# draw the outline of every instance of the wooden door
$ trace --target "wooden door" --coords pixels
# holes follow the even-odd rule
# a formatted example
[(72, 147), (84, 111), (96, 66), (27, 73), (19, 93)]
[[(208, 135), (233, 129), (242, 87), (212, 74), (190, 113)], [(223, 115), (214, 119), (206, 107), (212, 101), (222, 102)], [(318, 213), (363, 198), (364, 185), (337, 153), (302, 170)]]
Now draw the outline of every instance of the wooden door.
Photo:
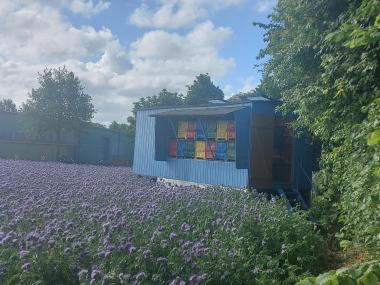
[(251, 157), (250, 186), (256, 189), (271, 189), (273, 186), (272, 167), (273, 151), (274, 118), (274, 115), (264, 115), (254, 114), (252, 123), (253, 127), (251, 141), (252, 142)]

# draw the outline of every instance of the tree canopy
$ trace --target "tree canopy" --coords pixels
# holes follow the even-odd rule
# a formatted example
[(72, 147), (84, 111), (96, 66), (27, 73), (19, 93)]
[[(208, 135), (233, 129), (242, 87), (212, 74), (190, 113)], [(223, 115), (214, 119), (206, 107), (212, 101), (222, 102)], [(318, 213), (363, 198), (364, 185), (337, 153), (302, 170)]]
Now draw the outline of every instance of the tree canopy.
[(192, 105), (207, 104), (211, 100), (224, 100), (224, 93), (219, 87), (215, 86), (208, 74), (199, 74), (196, 78), (191, 85), (187, 85), (187, 93), (184, 102), (188, 105)]
[(229, 102), (234, 103), (238, 103), (246, 100), (251, 97), (255, 97), (266, 96), (264, 92), (261, 87), (262, 86), (259, 86), (254, 89), (250, 91), (246, 92), (240, 92), (234, 95), (228, 99)]
[(115, 121), (111, 122), (111, 123), (108, 128), (112, 130), (119, 131), (126, 133), (128, 138), (131, 140), (134, 140), (135, 130), (135, 118), (131, 116), (127, 118), (127, 123), (119, 123)]
[(56, 69), (45, 69), (38, 77), (39, 87), (32, 90), (28, 97), (27, 102), (23, 105), (22, 109), (26, 116), (26, 122), (29, 130), (36, 134), (50, 132), (54, 133), (57, 145), (56, 159), (59, 159), (59, 145), (61, 141), (61, 134), (63, 130), (70, 131), (78, 130), (83, 124), (90, 121), (94, 113), (94, 108), (91, 102), (91, 97), (84, 92), (84, 88), (79, 79), (70, 71), (65, 67)]
[(182, 94), (179, 94), (175, 92), (170, 92), (165, 89), (163, 89), (156, 95), (144, 97), (140, 98), (137, 102), (133, 103), (134, 104), (133, 113), (135, 113), (137, 109), (146, 108), (161, 106), (170, 106), (181, 105), (184, 103), (183, 96)]
[(17, 112), (17, 108), (15, 103), (14, 103), (12, 99), (2, 99), (0, 102), (0, 111), (9, 112)]
[(298, 128), (306, 128), (323, 143), (323, 154), (321, 160), (321, 170), (316, 178), (319, 182), (316, 206), (321, 221), (325, 221), (325, 226), (340, 229), (340, 240), (363, 245), (371, 252), (377, 252), (380, 247), (380, 229), (378, 215), (380, 211), (380, 48), (380, 2), (376, 0), (319, 0), (311, 1), (286, 0), (278, 2), (277, 7), (271, 15), (269, 24), (256, 24), (265, 29), (266, 47), (259, 53), (259, 58), (269, 57), (268, 62), (264, 66), (262, 86), (267, 95), (276, 98), (281, 98), (284, 103), (281, 110), (285, 113), (293, 113), (299, 117), (294, 126)]

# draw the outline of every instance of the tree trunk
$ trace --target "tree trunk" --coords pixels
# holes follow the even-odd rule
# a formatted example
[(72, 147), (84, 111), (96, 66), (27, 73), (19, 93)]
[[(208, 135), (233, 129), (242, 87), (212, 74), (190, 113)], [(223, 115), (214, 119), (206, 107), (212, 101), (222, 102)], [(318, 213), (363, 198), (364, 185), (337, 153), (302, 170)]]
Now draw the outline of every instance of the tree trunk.
[(61, 135), (61, 130), (62, 129), (58, 128), (56, 134), (56, 147), (55, 160), (58, 161), (59, 161), (60, 155), (60, 151)]

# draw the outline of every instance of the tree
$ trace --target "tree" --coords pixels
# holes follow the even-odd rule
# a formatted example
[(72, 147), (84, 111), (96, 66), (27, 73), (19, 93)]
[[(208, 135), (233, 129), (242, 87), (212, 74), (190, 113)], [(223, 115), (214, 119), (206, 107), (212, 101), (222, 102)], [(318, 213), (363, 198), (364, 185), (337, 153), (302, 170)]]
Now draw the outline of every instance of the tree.
[(183, 95), (175, 92), (170, 92), (165, 89), (163, 89), (156, 95), (141, 98), (136, 102), (132, 104), (134, 104), (133, 113), (135, 113), (137, 109), (163, 106), (171, 106), (182, 105), (183, 103)]
[(110, 129), (119, 130), (125, 131), (133, 143), (134, 141), (136, 126), (136, 121), (135, 117), (138, 109), (155, 107), (162, 106), (172, 106), (183, 105), (184, 102), (183, 95), (175, 92), (170, 92), (166, 89), (162, 89), (157, 95), (149, 96), (140, 98), (138, 101), (133, 103), (134, 106), (132, 112), (134, 116), (127, 117), (127, 124), (119, 123), (115, 121), (111, 123), (109, 127)]
[(40, 86), (36, 89), (32, 89), (26, 102), (22, 108), (25, 115), (29, 131), (38, 135), (48, 132), (55, 134), (56, 152), (56, 159), (59, 160), (60, 156), (60, 147), (62, 131), (78, 131), (85, 123), (90, 121), (94, 113), (94, 108), (91, 102), (91, 98), (88, 94), (84, 93), (84, 88), (79, 79), (70, 71), (64, 67), (56, 69), (45, 69), (43, 73), (39, 73), (38, 80)]
[(2, 99), (0, 102), (0, 111), (11, 112), (17, 112), (17, 108), (15, 103), (11, 100), (13, 99)]
[(207, 74), (201, 74), (197, 76), (192, 85), (187, 86), (187, 94), (185, 100), (185, 105), (192, 105), (207, 104), (211, 100), (224, 100), (224, 94), (222, 90), (218, 87), (213, 84), (209, 75)]
[(365, 246), (369, 252), (380, 255), (380, 230), (378, 222), (378, 214), (380, 210), (380, 119), (380, 6), (378, 0), (319, 0), (311, 1), (286, 0), (278, 2), (277, 7), (271, 15), (269, 24), (255, 24), (266, 29), (265, 38), (267, 45), (259, 54), (259, 58), (270, 58), (265, 65), (262, 85), (265, 92), (272, 97), (283, 100), (282, 112), (297, 114), (296, 128), (306, 128), (316, 137), (322, 141), (323, 146), (320, 170), (317, 176), (320, 182), (315, 211), (319, 214), (320, 221), (332, 231), (339, 230), (340, 239)]
[(256, 97), (265, 96), (265, 94), (260, 86), (258, 86), (253, 90), (246, 92), (240, 92), (234, 95), (228, 99), (229, 102), (234, 103), (238, 103), (246, 100), (251, 97)]
[(127, 119), (127, 123), (119, 123), (115, 121), (114, 121), (110, 124), (108, 128), (112, 130), (119, 131), (126, 133), (128, 138), (133, 141), (134, 140), (135, 128), (135, 118), (131, 116), (130, 115)]

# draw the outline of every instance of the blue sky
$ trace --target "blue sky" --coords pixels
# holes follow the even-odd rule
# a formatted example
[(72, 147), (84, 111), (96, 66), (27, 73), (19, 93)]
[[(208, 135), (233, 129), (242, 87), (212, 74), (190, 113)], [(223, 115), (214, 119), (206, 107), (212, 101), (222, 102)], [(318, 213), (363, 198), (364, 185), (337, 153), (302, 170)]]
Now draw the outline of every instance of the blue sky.
[(186, 84), (190, 84), (197, 74), (208, 72), (216, 84), (223, 89), (227, 97), (241, 91), (247, 91), (257, 86), (260, 80), (260, 71), (253, 68), (257, 62), (256, 57), (260, 49), (264, 46), (262, 30), (252, 26), (252, 21), (267, 22), (267, 16), (275, 4), (275, 0), (151, 0), (147, 1), (127, 0), (16, 0), (2, 0), (0, 4), (0, 24), (3, 28), (0, 32), (0, 37), (10, 39), (0, 44), (0, 69), (4, 74), (0, 75), (0, 97), (12, 98), (19, 104), (26, 99), (28, 91), (37, 86), (36, 74), (46, 67), (55, 67), (65, 65), (81, 79), (87, 91), (93, 98), (97, 113), (94, 120), (106, 124), (113, 120), (124, 122), (129, 114), (134, 101), (141, 97), (153, 95), (163, 88), (184, 93)]

